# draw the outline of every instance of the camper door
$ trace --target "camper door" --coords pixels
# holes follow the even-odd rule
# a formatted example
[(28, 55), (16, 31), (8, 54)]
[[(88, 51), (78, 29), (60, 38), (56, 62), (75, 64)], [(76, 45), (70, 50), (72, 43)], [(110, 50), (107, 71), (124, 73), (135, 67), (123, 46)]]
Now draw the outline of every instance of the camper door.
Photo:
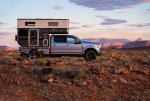
[(28, 40), (29, 46), (39, 46), (39, 30), (37, 29), (29, 29), (28, 36)]

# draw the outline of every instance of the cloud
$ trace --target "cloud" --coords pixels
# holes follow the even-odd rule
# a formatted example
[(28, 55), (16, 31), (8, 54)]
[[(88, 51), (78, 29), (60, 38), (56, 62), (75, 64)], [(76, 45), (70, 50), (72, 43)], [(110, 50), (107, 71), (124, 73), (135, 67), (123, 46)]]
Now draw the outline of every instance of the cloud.
[(142, 24), (130, 24), (130, 26), (133, 26), (139, 28), (143, 27), (150, 26), (150, 23), (146, 23)]
[(5, 32), (0, 32), (0, 36), (2, 36), (14, 34), (15, 33)]
[(70, 21), (71, 24), (80, 24), (80, 22)]
[(104, 18), (102, 19), (106, 18), (107, 18), (107, 17), (99, 15), (95, 15), (96, 18)]
[(50, 5), (48, 6), (52, 6), (53, 9), (58, 10), (62, 10), (64, 7), (57, 5)]
[(80, 29), (80, 27), (69, 27), (70, 30)]
[(112, 19), (108, 18), (104, 18), (105, 21), (100, 24), (103, 25), (112, 25), (117, 24), (126, 23), (128, 21), (124, 20)]
[(2, 26), (6, 23), (4, 23), (0, 21), (0, 26)]
[(150, 11), (150, 9), (147, 9), (147, 11)]
[(94, 26), (95, 25), (90, 25), (86, 24), (88, 25), (82, 25), (82, 27), (86, 28), (90, 28)]
[(142, 4), (140, 3), (150, 2), (150, 0), (68, 0), (71, 2), (76, 4), (77, 5), (86, 7), (91, 8), (93, 8), (95, 10), (112, 10), (126, 8), (133, 7), (135, 5)]

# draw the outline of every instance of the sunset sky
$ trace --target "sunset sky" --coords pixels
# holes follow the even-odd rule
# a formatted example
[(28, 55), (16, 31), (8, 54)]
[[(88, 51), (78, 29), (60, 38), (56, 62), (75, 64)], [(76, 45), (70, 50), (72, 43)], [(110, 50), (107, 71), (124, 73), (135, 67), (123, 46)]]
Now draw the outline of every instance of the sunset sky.
[(18, 45), (15, 41), (14, 38), (17, 31), (17, 18), (40, 18), (69, 19), (70, 21), (70, 34), (76, 35), (77, 36), (81, 38), (123, 38), (133, 40), (137, 39), (139, 37), (143, 38), (145, 40), (150, 40), (150, 0), (0, 0), (0, 45), (5, 45), (13, 47), (18, 47)]

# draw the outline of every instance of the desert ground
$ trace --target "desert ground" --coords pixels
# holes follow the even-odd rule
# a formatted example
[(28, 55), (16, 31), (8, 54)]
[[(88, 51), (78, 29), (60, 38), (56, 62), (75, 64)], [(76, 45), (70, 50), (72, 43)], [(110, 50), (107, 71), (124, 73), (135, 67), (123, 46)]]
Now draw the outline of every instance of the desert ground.
[(125, 50), (121, 49), (103, 49), (103, 55), (97, 57), (97, 60), (89, 62), (87, 62), (81, 57), (57, 57), (53, 58), (49, 57), (45, 57), (38, 59), (34, 60), (30, 60), (25, 57), (20, 57), (20, 51), (0, 51), (0, 101), (150, 101), (150, 49), (129, 49)]

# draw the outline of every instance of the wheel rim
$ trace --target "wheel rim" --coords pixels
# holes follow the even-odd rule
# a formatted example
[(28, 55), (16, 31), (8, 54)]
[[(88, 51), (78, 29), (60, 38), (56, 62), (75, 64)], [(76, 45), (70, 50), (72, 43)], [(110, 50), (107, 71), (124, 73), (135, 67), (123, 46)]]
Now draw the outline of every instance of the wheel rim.
[(92, 60), (95, 59), (95, 55), (93, 53), (89, 53), (87, 56), (88, 60)]

